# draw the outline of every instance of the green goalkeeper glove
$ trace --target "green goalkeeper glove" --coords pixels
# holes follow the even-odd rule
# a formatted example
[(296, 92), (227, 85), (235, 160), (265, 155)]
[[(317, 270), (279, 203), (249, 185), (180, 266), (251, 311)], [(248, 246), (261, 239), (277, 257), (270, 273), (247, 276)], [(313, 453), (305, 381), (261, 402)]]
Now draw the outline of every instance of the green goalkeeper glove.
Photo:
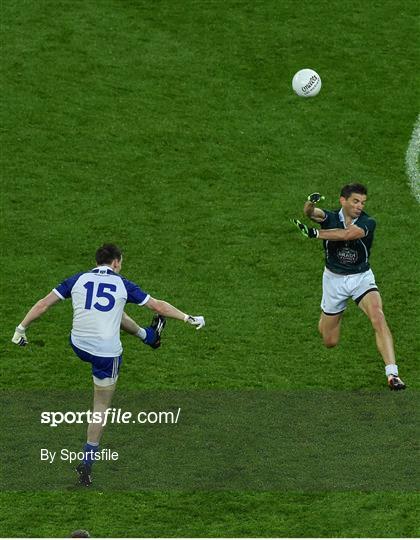
[(308, 227), (299, 220), (297, 219), (292, 219), (293, 222), (303, 235), (307, 238), (313, 239), (318, 237), (319, 234), (319, 230), (315, 228)]
[(308, 201), (314, 204), (316, 204), (321, 201), (325, 199), (325, 197), (319, 193), (317, 192), (310, 194), (307, 198)]

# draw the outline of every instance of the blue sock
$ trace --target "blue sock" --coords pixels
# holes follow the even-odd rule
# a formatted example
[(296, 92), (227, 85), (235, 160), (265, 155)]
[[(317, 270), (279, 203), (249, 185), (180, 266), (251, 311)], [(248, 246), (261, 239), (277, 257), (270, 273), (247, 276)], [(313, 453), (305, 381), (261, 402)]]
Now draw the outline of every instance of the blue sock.
[(156, 338), (156, 333), (154, 329), (150, 327), (147, 327), (144, 329), (146, 333), (146, 338), (143, 340), (145, 344), (150, 345), (154, 343)]
[(99, 443), (95, 444), (90, 443), (86, 443), (83, 450), (84, 451), (84, 455), (83, 462), (85, 465), (92, 465), (94, 461), (93, 452), (97, 452), (99, 449)]

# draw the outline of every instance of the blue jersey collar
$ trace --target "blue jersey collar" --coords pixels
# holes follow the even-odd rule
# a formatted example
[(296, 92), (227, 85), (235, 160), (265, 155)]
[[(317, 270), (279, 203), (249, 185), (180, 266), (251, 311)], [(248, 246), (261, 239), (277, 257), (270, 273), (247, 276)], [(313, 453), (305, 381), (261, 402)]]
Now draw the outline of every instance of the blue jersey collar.
[(101, 274), (115, 274), (115, 273), (109, 266), (103, 265), (104, 266), (99, 266), (91, 270), (92, 273)]

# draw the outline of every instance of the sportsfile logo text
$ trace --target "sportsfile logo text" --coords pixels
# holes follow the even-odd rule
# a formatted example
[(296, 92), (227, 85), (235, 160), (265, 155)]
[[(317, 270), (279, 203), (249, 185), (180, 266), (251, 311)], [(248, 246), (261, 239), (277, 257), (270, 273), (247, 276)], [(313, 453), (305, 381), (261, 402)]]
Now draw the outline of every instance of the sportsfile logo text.
[(102, 412), (88, 410), (86, 411), (69, 411), (65, 412), (57, 411), (42, 411), (40, 420), (41, 424), (46, 424), (52, 427), (56, 427), (62, 424), (78, 424), (91, 423), (100, 424), (104, 426), (108, 424), (127, 424), (131, 423), (136, 424), (177, 424), (181, 413), (181, 408), (179, 407), (173, 411), (141, 411), (136, 414), (129, 411), (123, 411), (119, 408), (109, 408)]
[(51, 464), (55, 462), (56, 458), (70, 463), (79, 462), (88, 457), (93, 460), (98, 461), (117, 461), (119, 458), (119, 453), (115, 451), (111, 451), (110, 449), (103, 449), (96, 451), (85, 452), (81, 451), (77, 452), (64, 448), (58, 453), (57, 451), (51, 451), (46, 448), (40, 448), (40, 460)]

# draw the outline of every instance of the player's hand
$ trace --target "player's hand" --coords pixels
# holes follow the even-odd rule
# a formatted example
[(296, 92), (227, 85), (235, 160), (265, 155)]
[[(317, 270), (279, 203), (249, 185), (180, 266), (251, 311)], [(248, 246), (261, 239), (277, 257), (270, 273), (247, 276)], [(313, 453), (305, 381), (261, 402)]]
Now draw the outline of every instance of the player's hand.
[(205, 325), (205, 320), (203, 316), (189, 316), (189, 315), (185, 318), (185, 322), (186, 322), (196, 327), (196, 331), (204, 327)]
[(315, 193), (310, 194), (307, 198), (308, 201), (314, 204), (316, 204), (321, 201), (325, 199), (325, 197), (319, 193), (317, 192), (313, 192)]
[(310, 227), (308, 227), (299, 220), (297, 219), (293, 219), (292, 221), (300, 231), (306, 238), (311, 238), (309, 239), (317, 238), (319, 233), (318, 229)]
[(26, 346), (28, 342), (25, 332), (25, 328), (19, 325), (15, 330), (12, 340), (13, 343), (19, 346)]

